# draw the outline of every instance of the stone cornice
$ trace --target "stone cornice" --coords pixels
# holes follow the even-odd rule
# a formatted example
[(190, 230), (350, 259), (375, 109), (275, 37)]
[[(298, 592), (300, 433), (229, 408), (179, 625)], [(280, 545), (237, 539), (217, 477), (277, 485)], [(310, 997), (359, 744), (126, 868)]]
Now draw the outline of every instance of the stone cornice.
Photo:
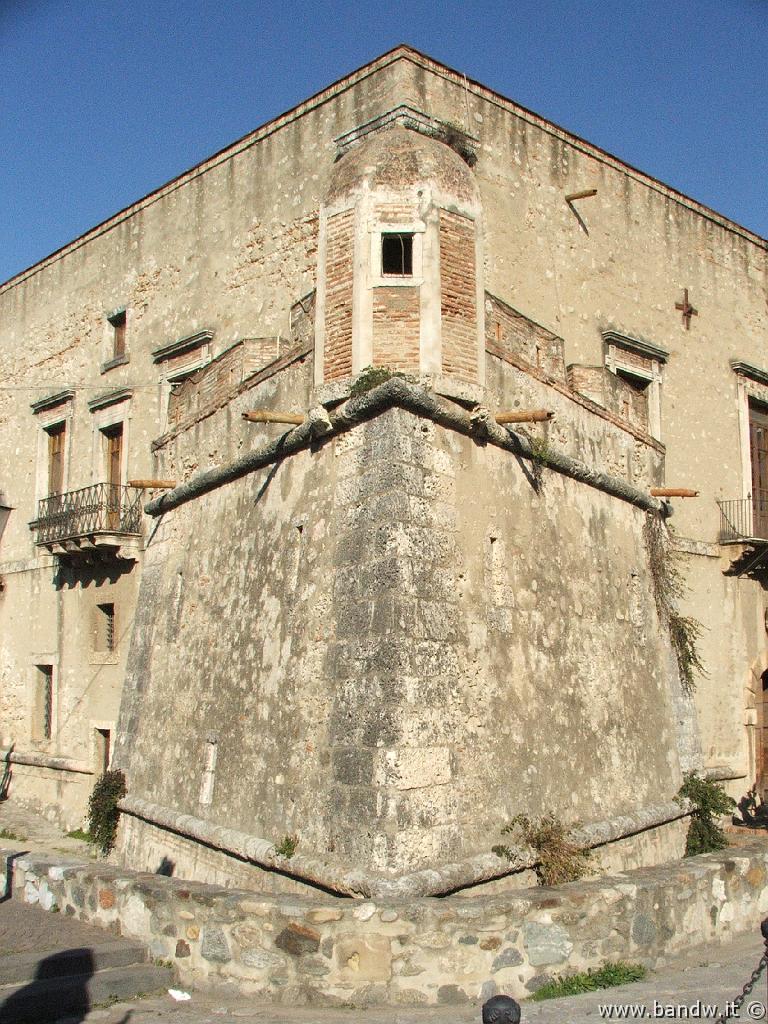
[(30, 407), (34, 415), (73, 400), (76, 392), (72, 389), (66, 389), (47, 396), (31, 404)]
[(744, 361), (736, 360), (730, 360), (731, 369), (738, 375), (749, 379), (757, 383), (764, 385), (768, 385), (768, 370), (758, 367)]

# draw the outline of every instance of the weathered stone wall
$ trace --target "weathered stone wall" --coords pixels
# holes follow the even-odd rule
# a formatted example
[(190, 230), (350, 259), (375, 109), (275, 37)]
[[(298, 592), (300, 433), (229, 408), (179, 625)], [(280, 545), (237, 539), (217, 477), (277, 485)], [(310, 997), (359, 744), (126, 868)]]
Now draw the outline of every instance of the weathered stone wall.
[[(127, 770), (131, 795), (276, 842), (295, 833), (308, 854), (374, 871), (408, 872), (491, 849), (503, 824), (516, 812), (547, 806), (568, 820), (603, 820), (671, 799), (681, 782), (676, 698), (667, 640), (658, 627), (642, 533), (645, 513), (623, 501), (543, 467), (540, 478), (514, 456), (395, 408), (345, 433), (166, 512), (146, 550), (141, 608), (149, 628), (136, 629), (121, 725), (119, 761)], [(157, 448), (159, 475), (189, 477), (190, 460), (208, 452), (198, 471), (283, 428), (242, 423), (238, 411), (248, 405), (280, 407), (301, 389), (302, 365), (245, 391), (235, 402)], [(658, 451), (563, 391), (551, 395), (558, 404), (556, 443), (598, 470), (618, 472), (642, 484), (658, 470)], [(498, 400), (548, 404), (550, 387), (499, 361), (494, 370)], [(212, 800), (202, 800), (206, 750), (212, 742), (217, 752)], [(573, 771), (562, 772), (563, 736), (578, 738), (568, 749)], [(135, 829), (126, 839), (126, 857), (140, 856)], [(641, 734), (632, 724), (638, 715), (648, 726)]]
[[(682, 539), (715, 545), (719, 526), (718, 498), (744, 498), (751, 492), (748, 445), (744, 444), (746, 400), (728, 363), (735, 358), (766, 368), (765, 340), (768, 329), (768, 242), (583, 141), (477, 85), (467, 85), (461, 75), (412, 59), (399, 66), (402, 101), (443, 119), (465, 125), (478, 140), (475, 173), (485, 217), (485, 289), (565, 340), (565, 362), (592, 366), (604, 364), (602, 330), (613, 329), (668, 351), (661, 389), (661, 437), (666, 447), (665, 484), (699, 489), (699, 499), (675, 503), (675, 529)], [(703, 555), (703, 562), (693, 573), (699, 592), (691, 595), (689, 609), (697, 607), (712, 637), (728, 636), (725, 644), (705, 640), (708, 680), (700, 679), (698, 705), (702, 727), (711, 737), (712, 756), (744, 776), (755, 769), (743, 723), (745, 675), (755, 660), (768, 665), (768, 646), (764, 629), (754, 627), (766, 609), (765, 586), (758, 581), (727, 585), (727, 605), (736, 615), (722, 619), (707, 596), (721, 590), (720, 566)], [(698, 312), (687, 331), (676, 303), (682, 301), (684, 287)], [(597, 188), (597, 196), (575, 202), (581, 224), (564, 196), (588, 188)], [(733, 730), (726, 739), (721, 706), (725, 702)]]
[(655, 967), (677, 952), (707, 942), (727, 942), (735, 935), (756, 929), (768, 909), (768, 858), (763, 841), (695, 858), (672, 866), (629, 872), (618, 876), (494, 896), (360, 902), (323, 896), (267, 896), (117, 869), (35, 857), (2, 857), (6, 872), (13, 872), (13, 897), (148, 942), (153, 956), (173, 962), (182, 984), (199, 986), (235, 983), (241, 991), (275, 1002), (365, 1006), (384, 1004), (425, 1005), (479, 1002), (500, 991), (521, 999), (553, 976), (597, 967), (607, 960), (627, 960)]
[[(105, 392), (128, 389), (123, 410), (126, 478), (150, 478), (154, 471), (151, 443), (165, 430), (169, 388), (163, 378), (183, 360), (158, 365), (152, 355), (157, 349), (201, 331), (211, 331), (210, 355), (216, 356), (244, 338), (291, 337), (291, 304), (315, 288), (319, 205), (336, 151), (334, 137), (394, 104), (392, 78), (361, 75), (327, 91), (321, 102), (308, 102), (153, 193), (0, 287), (0, 375), (6, 388), (0, 399), (0, 462), (8, 469), (0, 484), (12, 511), (0, 548), (0, 574), (6, 582), (0, 600), (0, 739), (17, 750), (87, 761), (89, 768), (100, 770), (93, 742), (94, 727), (115, 728), (129, 635), (122, 634), (116, 663), (94, 665), (89, 651), (92, 596), (114, 603), (124, 631), (133, 619), (138, 565), (133, 575), (55, 585), (50, 554), (36, 550), (28, 525), (36, 516), (38, 499), (46, 495), (43, 428), (29, 404), (66, 387), (74, 392), (66, 412), (65, 489), (74, 490), (105, 479), (98, 423), (87, 402)], [(63, 781), (65, 772), (14, 768), (13, 795), (49, 809), (68, 825), (80, 825), (84, 806), (82, 778)], [(36, 746), (32, 737), (32, 692), (37, 664), (53, 664), (57, 706), (55, 732), (48, 743)], [(126, 312), (126, 357), (113, 361), (113, 330), (107, 318), (122, 307)], [(203, 452), (188, 461), (190, 465), (206, 460)]]

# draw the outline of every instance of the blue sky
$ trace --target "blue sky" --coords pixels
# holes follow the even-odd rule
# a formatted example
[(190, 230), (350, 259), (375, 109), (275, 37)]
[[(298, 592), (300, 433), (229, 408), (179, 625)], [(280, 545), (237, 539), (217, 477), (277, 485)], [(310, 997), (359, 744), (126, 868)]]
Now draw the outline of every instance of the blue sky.
[(521, 0), (398, 4), (363, 0), (269, 3), (258, 0), (0, 0), (0, 281), (6, 280), (126, 205), (340, 77), (401, 42), (409, 43), (767, 237), (766, 178), (768, 151), (768, 0)]

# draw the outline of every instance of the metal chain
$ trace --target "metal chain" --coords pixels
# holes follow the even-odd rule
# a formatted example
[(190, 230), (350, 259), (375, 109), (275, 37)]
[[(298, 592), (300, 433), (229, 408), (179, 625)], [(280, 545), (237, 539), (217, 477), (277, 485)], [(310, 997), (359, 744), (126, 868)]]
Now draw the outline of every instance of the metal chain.
[(744, 986), (741, 995), (735, 999), (729, 1011), (721, 1014), (715, 1019), (715, 1024), (725, 1024), (729, 1019), (737, 1014), (746, 999), (751, 993), (755, 985), (765, 970), (768, 965), (768, 953), (764, 953), (750, 978)]

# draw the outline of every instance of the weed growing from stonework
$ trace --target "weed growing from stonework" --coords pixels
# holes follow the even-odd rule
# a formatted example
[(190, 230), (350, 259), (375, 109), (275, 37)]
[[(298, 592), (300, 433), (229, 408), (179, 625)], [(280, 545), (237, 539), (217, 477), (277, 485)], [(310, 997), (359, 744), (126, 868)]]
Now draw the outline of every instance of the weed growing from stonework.
[(66, 837), (89, 843), (93, 842), (92, 836), (87, 832), (80, 828), (66, 833)]
[[(538, 861), (534, 868), (540, 885), (556, 885), (577, 880), (591, 873), (590, 859), (591, 855), (590, 849), (573, 841), (568, 828), (552, 812), (535, 819), (522, 814), (517, 815), (501, 831), (512, 836), (519, 843), (529, 846), (537, 855)], [(497, 855), (513, 862), (517, 859), (513, 850), (505, 845), (497, 845), (491, 848)]]
[(89, 817), (88, 832), (94, 844), (105, 856), (111, 851), (114, 845), (119, 817), (118, 802), (127, 793), (124, 774), (119, 770), (110, 770), (101, 775), (95, 785), (89, 801)]
[(279, 856), (289, 859), (295, 854), (299, 841), (298, 835), (285, 835), (279, 843), (275, 847), (275, 853)]
[(16, 833), (11, 829), (3, 828), (0, 831), (0, 839), (22, 842), (26, 842), (26, 837), (23, 836)]
[(586, 993), (618, 986), (642, 980), (646, 974), (646, 968), (641, 965), (618, 961), (613, 963), (609, 962), (597, 969), (553, 979), (536, 990), (532, 997), (532, 1001), (537, 1001)]
[(393, 378), (407, 379), (406, 375), (400, 371), (395, 371), (383, 366), (368, 366), (363, 369), (352, 384), (350, 390), (351, 397), (357, 396), (365, 393)]
[(477, 162), (477, 153), (468, 134), (462, 126), (454, 122), (442, 122), (439, 126), (429, 129), (425, 134), (443, 143), (456, 152), (465, 162), (470, 167), (474, 167)]
[(698, 652), (698, 644), (703, 628), (696, 619), (680, 615), (677, 609), (678, 602), (685, 595), (687, 588), (679, 566), (679, 556), (673, 549), (669, 530), (660, 515), (649, 513), (644, 524), (644, 536), (648, 553), (654, 597), (660, 621), (668, 627), (671, 644), (675, 654), (682, 685), (689, 693), (695, 689), (694, 674), (707, 675)]
[(731, 813), (736, 804), (725, 792), (721, 783), (699, 776), (695, 771), (686, 774), (677, 797), (679, 803), (686, 797), (693, 804), (686, 844), (685, 856), (692, 856), (722, 849), (728, 846), (728, 839), (716, 819), (723, 815)]

